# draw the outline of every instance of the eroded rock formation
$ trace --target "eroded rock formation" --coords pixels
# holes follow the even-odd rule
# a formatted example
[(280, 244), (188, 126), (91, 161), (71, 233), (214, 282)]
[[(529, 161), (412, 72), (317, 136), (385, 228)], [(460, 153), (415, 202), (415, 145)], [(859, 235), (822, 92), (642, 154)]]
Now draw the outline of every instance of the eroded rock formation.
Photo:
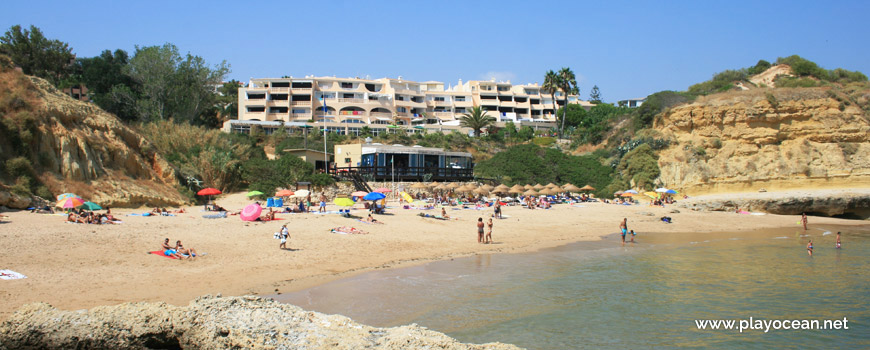
[(25, 305), (0, 326), (0, 348), (17, 349), (518, 349), (512, 345), (493, 343), (479, 345), (462, 343), (443, 334), (415, 325), (387, 328), (378, 328), (361, 325), (346, 317), (305, 311), (298, 307), (252, 296), (236, 297), (206, 297), (196, 299), (186, 306), (174, 306), (163, 303), (129, 303), (77, 311), (61, 311), (43, 303)]
[(691, 104), (675, 107), (663, 114), (655, 124), (656, 129), (675, 142), (660, 154), (661, 180), (665, 185), (692, 193), (755, 191), (761, 188), (771, 190), (801, 188), (870, 187), (870, 123), (863, 110), (853, 105), (846, 105), (839, 101), (825, 88), (803, 88), (799, 89), (763, 89), (714, 95), (699, 99)]

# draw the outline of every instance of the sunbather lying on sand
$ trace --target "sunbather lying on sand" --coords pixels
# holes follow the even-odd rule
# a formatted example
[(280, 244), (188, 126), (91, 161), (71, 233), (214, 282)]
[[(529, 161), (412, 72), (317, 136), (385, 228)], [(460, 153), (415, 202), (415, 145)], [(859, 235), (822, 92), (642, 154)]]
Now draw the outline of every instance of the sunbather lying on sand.
[(180, 240), (177, 240), (175, 250), (180, 254), (189, 258), (193, 258), (197, 257), (197, 253), (195, 249), (191, 248), (184, 248)]
[(169, 245), (169, 238), (165, 238), (164, 242), (162, 243), (161, 247), (164, 252), (165, 255), (168, 256), (174, 257), (177, 259), (182, 259), (185, 257), (180, 254), (179, 254), (175, 248)]
[(332, 229), (331, 231), (335, 233), (354, 234), (367, 234), (368, 232), (361, 230), (358, 229), (353, 227), (341, 226), (342, 227), (337, 227)]

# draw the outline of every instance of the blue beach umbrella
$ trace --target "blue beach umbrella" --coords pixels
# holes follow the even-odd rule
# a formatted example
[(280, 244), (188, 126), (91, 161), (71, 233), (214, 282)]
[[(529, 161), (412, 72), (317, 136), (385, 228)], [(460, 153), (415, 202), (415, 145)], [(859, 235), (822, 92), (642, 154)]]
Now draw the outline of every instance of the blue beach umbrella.
[(369, 193), (362, 198), (365, 200), (380, 200), (385, 198), (385, 195), (381, 193), (377, 192), (372, 192), (370, 193)]

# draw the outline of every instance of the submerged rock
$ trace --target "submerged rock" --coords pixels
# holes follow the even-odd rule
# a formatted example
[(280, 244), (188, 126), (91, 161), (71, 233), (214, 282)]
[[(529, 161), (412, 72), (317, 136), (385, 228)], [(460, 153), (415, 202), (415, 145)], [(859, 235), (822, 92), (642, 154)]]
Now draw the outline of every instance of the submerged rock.
[(90, 310), (62, 311), (44, 303), (29, 304), (22, 307), (0, 326), (0, 349), (251, 349), (510, 349), (519, 349), (515, 346), (501, 343), (473, 344), (462, 343), (445, 335), (414, 324), (390, 328), (379, 328), (361, 325), (346, 317), (307, 311), (295, 306), (253, 296), (231, 297), (218, 297), (207, 296), (196, 299), (186, 306), (175, 306), (162, 303), (126, 303), (121, 305), (96, 307)]

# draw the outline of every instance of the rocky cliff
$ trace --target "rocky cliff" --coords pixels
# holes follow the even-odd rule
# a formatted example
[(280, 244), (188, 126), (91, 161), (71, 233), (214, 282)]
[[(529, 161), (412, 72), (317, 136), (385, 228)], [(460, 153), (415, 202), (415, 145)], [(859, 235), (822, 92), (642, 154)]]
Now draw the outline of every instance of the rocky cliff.
[(831, 88), (806, 88), (786, 89), (778, 88), (725, 93), (699, 98), (693, 103), (672, 108), (661, 115), (656, 121), (654, 128), (673, 141), (670, 147), (660, 152), (659, 164), (663, 184), (692, 194), (786, 189), (803, 188), (841, 188), (870, 187), (870, 122), (864, 111), (854, 104), (845, 104)]
[[(3, 122), (11, 125), (23, 119), (32, 125), (26, 130), (26, 157), (32, 164), (38, 179), (54, 194), (72, 192), (104, 206), (179, 205), (187, 201), (175, 188), (178, 182), (174, 171), (166, 160), (154, 151), (149, 142), (115, 117), (92, 104), (74, 100), (57, 90), (46, 81), (35, 77), (27, 77), (16, 71), (5, 68), (0, 83), (4, 93), (17, 95), (7, 99), (15, 102), (12, 107), (4, 105)], [(0, 205), (22, 208), (30, 204), (29, 199), (9, 193), (0, 188)], [(0, 160), (12, 158), (15, 149), (7, 143), (0, 142), (0, 148), (5, 154)]]
[(376, 328), (359, 324), (346, 317), (305, 311), (295, 306), (251, 296), (222, 298), (206, 296), (193, 301), (187, 306), (174, 306), (161, 303), (130, 303), (77, 311), (61, 311), (42, 303), (25, 305), (0, 326), (0, 350), (11, 349), (427, 349), (518, 349), (514, 346), (498, 343), (478, 345), (461, 343), (443, 334), (415, 325), (387, 328)]

